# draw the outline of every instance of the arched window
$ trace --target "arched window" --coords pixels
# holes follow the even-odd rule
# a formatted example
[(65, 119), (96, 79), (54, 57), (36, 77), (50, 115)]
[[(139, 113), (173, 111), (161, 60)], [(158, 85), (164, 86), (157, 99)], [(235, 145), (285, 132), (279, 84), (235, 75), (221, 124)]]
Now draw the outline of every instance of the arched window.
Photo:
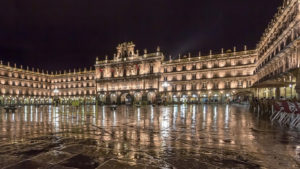
[(153, 65), (150, 65), (150, 74), (153, 74)]

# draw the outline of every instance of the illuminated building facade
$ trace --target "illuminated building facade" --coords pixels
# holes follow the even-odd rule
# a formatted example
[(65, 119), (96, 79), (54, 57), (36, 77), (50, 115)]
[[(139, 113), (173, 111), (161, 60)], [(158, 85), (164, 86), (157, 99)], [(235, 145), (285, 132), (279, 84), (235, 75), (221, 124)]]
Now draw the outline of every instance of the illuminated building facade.
[(212, 55), (211, 51), (209, 56), (200, 56), (192, 57), (189, 55), (184, 57), (184, 59), (171, 60), (165, 61), (162, 68), (163, 75), (161, 78), (161, 86), (160, 90), (163, 94), (163, 98), (168, 101), (172, 100), (176, 102), (180, 101), (183, 102), (187, 101), (192, 102), (226, 102), (230, 100), (235, 96), (241, 94), (244, 96), (250, 93), (250, 88), (255, 80), (255, 76), (253, 76), (253, 71), (255, 68), (255, 63), (257, 59), (257, 55), (255, 51), (247, 50), (245, 46), (244, 51), (238, 52), (234, 49), (233, 53), (229, 50), (225, 54), (222, 48), (221, 54)]
[(163, 55), (158, 47), (156, 53), (147, 53), (147, 50), (144, 50), (144, 55), (139, 55), (139, 50), (135, 51), (135, 46), (132, 42), (120, 44), (117, 48), (117, 54), (115, 54), (112, 60), (108, 60), (108, 57), (103, 61), (96, 60), (96, 66), (95, 64), (96, 73), (97, 93), (99, 94), (99, 98), (100, 102), (107, 103), (121, 103), (137, 101), (143, 101), (154, 102), (158, 96), (160, 88), (161, 68), (163, 59)]
[(173, 60), (172, 59), (166, 60), (159, 47), (154, 53), (148, 53), (146, 49), (143, 54), (139, 55), (139, 52), (134, 49), (135, 45), (132, 43), (123, 43), (117, 47), (117, 53), (112, 60), (106, 59), (102, 61), (97, 60), (95, 65), (96, 69), (96, 77), (97, 89), (101, 102), (111, 103), (113, 102), (118, 103), (142, 101), (152, 103), (156, 101), (177, 102), (224, 102), (241, 92), (250, 92), (249, 89), (255, 80), (253, 74), (257, 57), (256, 52), (249, 50), (245, 47), (244, 51), (238, 52), (236, 50), (224, 52), (224, 51), (217, 55), (211, 54), (207, 56), (201, 56), (191, 57), (191, 55)]
[(259, 57), (257, 62), (255, 72), (254, 72), (256, 81), (253, 87), (255, 88), (254, 94), (258, 97), (277, 97), (281, 96), (289, 98), (298, 97), (299, 99), (300, 89), (300, 72), (298, 73), (300, 62), (300, 44), (299, 40), (300, 32), (300, 0), (284, 0), (283, 5), (279, 7), (277, 12), (265, 31), (258, 44), (256, 50)]
[(95, 90), (94, 70), (90, 70), (84, 69), (83, 71), (77, 70), (79, 71), (74, 70), (73, 72), (69, 71), (68, 74), (65, 70), (62, 74), (62, 72), (50, 73), (37, 69), (33, 69), (29, 70), (29, 68), (23, 69), (23, 66), (17, 67), (17, 65), (12, 66), (8, 62), (5, 66), (1, 61), (0, 66), (0, 85), (1, 91), (0, 100), (0, 104), (52, 104), (54, 99), (59, 99), (61, 104), (69, 104), (73, 100), (78, 100), (82, 102), (82, 103), (91, 104), (95, 103)]
[(239, 96), (276, 97), (282, 96), (287, 97), (293, 97), (300, 93), (300, 76), (298, 72), (300, 64), (300, 44), (299, 40), (300, 30), (300, 0), (285, 0), (263, 35), (255, 50), (248, 50), (246, 45), (242, 51), (237, 51), (235, 47), (231, 50), (221, 49), (218, 55), (211, 51), (209, 55), (204, 56), (187, 54), (174, 59), (163, 54), (159, 47), (153, 52), (135, 50), (135, 46), (132, 42), (119, 44), (116, 49), (116, 54), (112, 57), (106, 56), (104, 60), (96, 59), (95, 68), (89, 70), (59, 73), (46, 73), (42, 71), (19, 68), (1, 63), (0, 67), (1, 103), (9, 102), (26, 103), (52, 103), (53, 99), (59, 99), (62, 104), (70, 104), (74, 99), (87, 104), (102, 103), (113, 104), (111, 103), (142, 102), (152, 103), (157, 102), (226, 102)]

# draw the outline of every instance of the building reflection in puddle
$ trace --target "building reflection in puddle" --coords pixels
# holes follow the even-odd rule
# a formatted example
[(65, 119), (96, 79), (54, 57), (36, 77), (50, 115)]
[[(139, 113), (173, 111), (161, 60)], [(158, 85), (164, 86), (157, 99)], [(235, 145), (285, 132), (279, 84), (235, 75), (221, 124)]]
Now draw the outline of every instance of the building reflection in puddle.
[(203, 105), (202, 114), (202, 129), (205, 129), (207, 120), (206, 118), (207, 116), (206, 117), (207, 113), (207, 105)]
[[(108, 106), (84, 106), (77, 108), (69, 106), (62, 106), (58, 107), (48, 106), (25, 106), (21, 108), (15, 113), (6, 113), (2, 109), (0, 115), (0, 143), (6, 143), (13, 142), (27, 138), (47, 135), (52, 134), (63, 137), (86, 138), (94, 139), (104, 144), (115, 153), (125, 158), (135, 158), (133, 154), (122, 152), (134, 152), (143, 150), (151, 154), (158, 155), (167, 154), (176, 150), (183, 150), (187, 153), (195, 153), (195, 151), (201, 151), (201, 146), (216, 148), (229, 148), (233, 150), (264, 154), (271, 151), (276, 147), (276, 151), (299, 159), (299, 148), (300, 144), (296, 141), (299, 136), (298, 132), (289, 131), (282, 136), (282, 130), (277, 127), (271, 126), (269, 122), (260, 122), (249, 112), (247, 108), (242, 106), (218, 105), (176, 105), (164, 107), (156, 107), (148, 106), (140, 107), (120, 106), (113, 112)], [(277, 131), (275, 132), (253, 132), (253, 128), (264, 131)], [(282, 140), (287, 138), (290, 144), (285, 144)]]

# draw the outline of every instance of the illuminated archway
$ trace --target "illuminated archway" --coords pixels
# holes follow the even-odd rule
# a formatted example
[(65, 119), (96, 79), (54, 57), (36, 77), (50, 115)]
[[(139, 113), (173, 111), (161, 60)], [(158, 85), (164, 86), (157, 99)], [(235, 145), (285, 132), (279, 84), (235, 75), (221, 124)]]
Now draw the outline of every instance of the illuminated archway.
[(155, 102), (156, 96), (155, 92), (150, 92), (147, 94), (147, 98), (148, 102), (153, 103)]
[(99, 98), (100, 103), (105, 103), (106, 101), (106, 95), (105, 94), (101, 94), (100, 93)]
[(122, 104), (132, 104), (133, 100), (133, 97), (128, 93), (124, 93), (120, 96), (120, 100)]
[(110, 101), (112, 104), (116, 104), (117, 102), (117, 94), (115, 93), (111, 93), (110, 96)]
[(134, 94), (134, 98), (135, 102), (139, 102), (142, 101), (142, 93), (141, 92), (137, 92)]

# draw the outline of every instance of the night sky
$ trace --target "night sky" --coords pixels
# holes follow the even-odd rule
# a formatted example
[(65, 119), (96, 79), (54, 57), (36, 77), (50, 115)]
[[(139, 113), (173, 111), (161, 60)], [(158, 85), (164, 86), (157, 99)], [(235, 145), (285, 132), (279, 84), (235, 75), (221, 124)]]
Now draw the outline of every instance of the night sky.
[(188, 52), (196, 53), (200, 50), (204, 54), (211, 49), (219, 54), (221, 48), (232, 49), (235, 44), (240, 51), (245, 43), (250, 49), (254, 49), (264, 30), (277, 11), (283, 0), (146, 0), (29, 0), (0, 0), (0, 59), (5, 61), (48, 70), (61, 70), (88, 67), (93, 66), (96, 56), (103, 58), (107, 54), (112, 57), (117, 45), (125, 41), (133, 41), (141, 52), (146, 48), (150, 52), (155, 51), (158, 44), (166, 55), (172, 54), (174, 58), (180, 53), (184, 54)]

